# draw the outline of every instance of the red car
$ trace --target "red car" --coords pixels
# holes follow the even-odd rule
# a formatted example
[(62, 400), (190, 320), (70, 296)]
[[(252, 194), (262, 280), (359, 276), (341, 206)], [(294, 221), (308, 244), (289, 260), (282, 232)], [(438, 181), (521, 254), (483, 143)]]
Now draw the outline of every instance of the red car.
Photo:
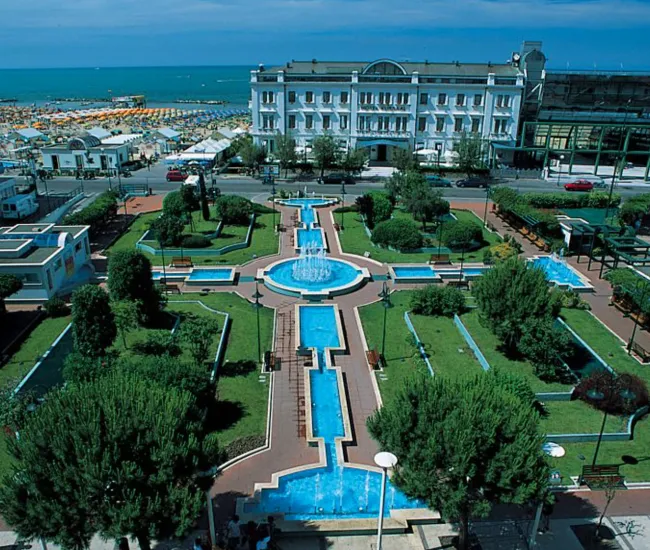
[(169, 182), (184, 182), (188, 175), (180, 170), (169, 170), (166, 175), (166, 181)]
[(576, 181), (568, 183), (564, 185), (565, 190), (570, 191), (590, 191), (594, 189), (594, 184), (587, 180), (576, 180)]

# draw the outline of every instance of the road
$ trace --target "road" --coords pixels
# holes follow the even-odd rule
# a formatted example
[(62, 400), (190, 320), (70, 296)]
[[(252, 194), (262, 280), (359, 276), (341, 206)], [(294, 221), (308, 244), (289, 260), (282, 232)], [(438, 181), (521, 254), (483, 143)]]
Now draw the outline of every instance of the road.
[[(122, 178), (122, 183), (146, 185), (156, 194), (163, 194), (178, 188), (180, 183), (166, 183), (164, 176), (167, 167), (161, 165), (153, 166), (151, 171), (141, 170), (129, 178)], [(250, 178), (225, 178), (217, 177), (216, 184), (224, 194), (237, 194), (250, 198), (270, 193), (270, 186), (261, 184), (261, 181)], [(82, 185), (87, 194), (94, 194), (102, 192), (109, 188), (108, 178), (92, 180), (77, 180), (71, 177), (58, 177), (46, 182), (49, 193), (64, 193), (72, 191)], [(313, 181), (312, 182), (276, 183), (277, 193), (282, 189), (289, 191), (305, 190), (309, 193), (317, 193), (340, 194), (340, 185), (320, 185)], [(562, 191), (562, 188), (550, 182), (542, 180), (516, 180), (512, 179), (499, 183), (521, 191), (550, 192)], [(452, 187), (441, 189), (444, 196), (449, 200), (472, 201), (485, 198), (485, 190)], [(346, 194), (351, 198), (361, 195), (366, 192), (383, 188), (383, 181), (360, 181), (353, 185), (346, 186)], [(645, 192), (650, 191), (650, 186), (616, 186), (615, 191), (626, 197)], [(39, 193), (45, 194), (44, 183), (38, 182)], [(111, 185), (118, 185), (116, 178), (111, 179)], [(209, 178), (206, 185), (211, 186)]]

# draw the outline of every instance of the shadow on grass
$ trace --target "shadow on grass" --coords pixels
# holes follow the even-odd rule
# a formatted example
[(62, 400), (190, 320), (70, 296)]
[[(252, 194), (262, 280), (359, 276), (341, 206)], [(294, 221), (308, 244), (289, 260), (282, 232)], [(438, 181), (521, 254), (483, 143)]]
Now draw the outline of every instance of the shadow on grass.
[(211, 407), (211, 413), (207, 422), (209, 431), (220, 431), (228, 429), (237, 423), (245, 414), (245, 409), (241, 402), (225, 400), (220, 400)]
[(245, 376), (257, 370), (257, 364), (251, 360), (242, 360), (238, 361), (230, 361), (223, 364), (219, 371), (219, 377), (224, 377)]

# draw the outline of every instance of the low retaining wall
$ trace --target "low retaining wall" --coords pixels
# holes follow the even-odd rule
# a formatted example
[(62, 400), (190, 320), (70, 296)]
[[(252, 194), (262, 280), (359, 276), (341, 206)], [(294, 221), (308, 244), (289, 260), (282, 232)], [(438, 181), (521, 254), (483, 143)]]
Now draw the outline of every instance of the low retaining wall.
[(435, 374), (429, 360), (423, 345), (413, 325), (407, 312), (405, 312), (404, 317), (408, 330), (412, 333), (414, 337), (419, 351), (421, 356), (428, 368), (432, 376), (435, 376)]
[(484, 371), (488, 371), (491, 367), (471, 335), (462, 322), (459, 316), (456, 313), (454, 316), (454, 322), (456, 326), (465, 340), (468, 345), (472, 350), (478, 361)]

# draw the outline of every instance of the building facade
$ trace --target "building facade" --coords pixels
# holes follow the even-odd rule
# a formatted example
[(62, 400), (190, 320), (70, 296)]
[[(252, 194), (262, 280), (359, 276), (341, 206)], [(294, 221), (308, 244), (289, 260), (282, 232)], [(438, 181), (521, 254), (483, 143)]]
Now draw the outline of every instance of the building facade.
[(43, 302), (58, 293), (66, 294), (80, 283), (87, 282), (93, 272), (92, 267), (88, 232), (89, 226), (59, 226), (52, 224), (19, 224), (12, 227), (0, 228), (0, 274), (15, 274), (23, 283), (23, 289), (8, 298), (7, 302)]
[(299, 150), (308, 153), (314, 137), (329, 133), (343, 149), (366, 148), (372, 161), (390, 162), (393, 152), (398, 148), (419, 152), (448, 163), (453, 159), (453, 147), (463, 133), (480, 137), (487, 144), (492, 142), (513, 146), (516, 138), (525, 77), (516, 64), (408, 63), (384, 59), (372, 62), (294, 62), (267, 70), (263, 67), (251, 73), (252, 134), (256, 143), (266, 146), (268, 152), (273, 154), (277, 134), (290, 134)]
[(89, 135), (71, 138), (66, 144), (60, 144), (41, 148), (42, 163), (45, 170), (66, 174), (74, 174), (80, 171), (102, 171), (102, 172), (119, 170), (122, 165), (129, 160), (132, 147), (132, 143), (104, 143), (94, 136)]

